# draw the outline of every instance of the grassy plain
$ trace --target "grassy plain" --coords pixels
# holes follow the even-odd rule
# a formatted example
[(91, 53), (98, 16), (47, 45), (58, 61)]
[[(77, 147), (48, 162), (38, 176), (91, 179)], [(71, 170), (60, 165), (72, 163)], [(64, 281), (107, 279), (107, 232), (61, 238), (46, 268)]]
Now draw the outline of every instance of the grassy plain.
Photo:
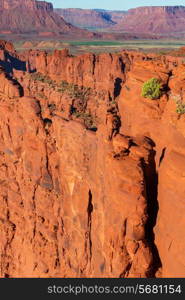
[(74, 55), (89, 52), (97, 53), (110, 52), (119, 52), (125, 49), (134, 50), (138, 50), (146, 52), (160, 52), (158, 53), (166, 52), (177, 49), (181, 47), (185, 46), (185, 40), (139, 40), (135, 40), (109, 41), (102, 41), (98, 40), (90, 41), (78, 41), (46, 40), (33, 40), (28, 41), (22, 40), (14, 41), (14, 44), (17, 51), (21, 51), (32, 48), (33, 49), (37, 49), (49, 51), (52, 51), (56, 49), (62, 49), (67, 48), (71, 51), (69, 52)]

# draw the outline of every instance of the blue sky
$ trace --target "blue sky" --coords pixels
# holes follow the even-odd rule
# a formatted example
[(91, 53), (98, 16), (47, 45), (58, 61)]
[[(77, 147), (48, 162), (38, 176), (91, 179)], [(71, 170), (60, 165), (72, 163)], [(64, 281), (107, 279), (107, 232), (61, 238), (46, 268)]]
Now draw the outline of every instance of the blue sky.
[(101, 8), (108, 9), (125, 10), (129, 8), (148, 5), (155, 5), (153, 6), (162, 5), (162, 6), (169, 5), (185, 5), (185, 1), (181, 0), (175, 0), (177, 1), (171, 0), (127, 0), (129, 1), (123, 0), (46, 0), (53, 3), (55, 7), (67, 8), (71, 7), (80, 8)]

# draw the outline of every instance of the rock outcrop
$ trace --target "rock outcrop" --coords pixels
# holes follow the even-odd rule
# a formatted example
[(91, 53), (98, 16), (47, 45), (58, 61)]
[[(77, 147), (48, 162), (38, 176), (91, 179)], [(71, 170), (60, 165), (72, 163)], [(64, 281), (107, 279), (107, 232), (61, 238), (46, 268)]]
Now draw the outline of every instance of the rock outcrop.
[[(185, 206), (183, 200), (185, 146), (184, 115), (176, 112), (176, 103), (184, 103), (184, 82), (185, 66), (182, 59), (170, 56), (147, 55), (135, 52), (123, 52), (119, 54), (83, 55), (72, 58), (66, 49), (52, 53), (29, 51), (17, 57), (26, 67), (26, 71), (13, 67), (9, 76), (18, 82), (24, 92), (13, 98), (5, 89), (0, 94), (1, 109), (0, 114), (0, 225), (2, 234), (0, 239), (1, 263), (1, 277), (172, 277), (184, 276), (185, 270), (183, 262), (184, 248), (184, 216)], [(157, 100), (144, 99), (141, 95), (141, 89), (144, 82), (153, 77), (159, 78), (163, 91), (162, 97)], [(2, 70), (3, 77), (8, 75)], [(174, 254), (177, 260), (174, 265)]]
[(86, 9), (70, 8), (68, 9), (55, 9), (56, 13), (58, 13), (63, 19), (72, 24), (83, 28), (94, 28), (105, 28), (116, 24), (113, 20), (112, 22), (111, 16), (105, 11), (98, 11), (91, 9)]
[(68, 22), (76, 26), (84, 28), (89, 28), (93, 29), (102, 28), (100, 29), (111, 27), (117, 24), (119, 24), (127, 13), (126, 11), (102, 10), (104, 9), (85, 9), (73, 8), (69, 8), (63, 9), (59, 8), (54, 11), (59, 14), (62, 17)]
[(185, 17), (185, 6), (149, 6), (147, 7), (140, 7), (128, 10), (128, 11), (124, 18), (116, 25), (115, 24), (115, 29), (129, 32), (142, 33), (150, 33), (162, 35), (184, 35)]
[(56, 9), (56, 12), (63, 17), (66, 21), (83, 28), (106, 28), (106, 31), (114, 32), (118, 31), (119, 32), (129, 33), (138, 37), (142, 37), (143, 34), (150, 35), (149, 39), (153, 35), (159, 38), (162, 36), (184, 36), (185, 18), (185, 6), (148, 6), (146, 7), (139, 7), (131, 9), (127, 11), (94, 10), (72, 9)]
[(55, 34), (60, 35), (68, 35), (68, 37), (73, 36), (84, 37), (86, 38), (95, 36), (90, 32), (77, 28), (66, 22), (59, 15), (55, 13), (52, 4), (44, 1), (28, 0), (0, 0), (0, 33), (2, 34), (23, 33), (30, 34), (51, 35)]

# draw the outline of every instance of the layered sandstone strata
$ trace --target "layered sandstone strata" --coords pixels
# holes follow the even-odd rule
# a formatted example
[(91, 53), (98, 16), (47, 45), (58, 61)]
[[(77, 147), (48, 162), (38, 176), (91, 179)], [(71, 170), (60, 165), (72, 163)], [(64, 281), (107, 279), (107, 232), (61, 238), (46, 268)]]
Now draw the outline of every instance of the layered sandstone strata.
[(184, 34), (185, 18), (185, 6), (149, 6), (147, 7), (140, 7), (128, 10), (128, 13), (120, 21), (116, 26), (115, 24), (115, 29), (138, 33), (151, 33), (161, 35), (168, 35), (175, 34), (177, 35)]
[(68, 34), (68, 36), (73, 35), (80, 37), (86, 38), (93, 37), (94, 34), (84, 30), (75, 27), (63, 20), (64, 19), (54, 12), (53, 5), (50, 3), (44, 1), (28, 0), (0, 0), (0, 33), (8, 34), (15, 33), (40, 34), (52, 34), (63, 35)]

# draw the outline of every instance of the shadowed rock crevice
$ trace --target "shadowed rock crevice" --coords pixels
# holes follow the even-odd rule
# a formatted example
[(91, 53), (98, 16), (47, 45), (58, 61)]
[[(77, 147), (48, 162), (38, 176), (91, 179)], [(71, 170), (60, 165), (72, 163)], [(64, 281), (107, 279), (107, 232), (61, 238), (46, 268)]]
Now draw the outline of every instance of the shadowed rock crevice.
[(159, 161), (159, 168), (165, 156), (166, 150), (166, 148), (167, 147), (163, 148)]
[(115, 79), (114, 88), (114, 98), (118, 97), (120, 94), (122, 86), (122, 79), (121, 78), (117, 78)]
[(0, 80), (1, 84), (0, 88), (0, 92), (10, 97), (11, 98), (19, 97), (23, 97), (24, 95), (24, 90), (22, 86), (18, 81), (18, 80), (13, 77), (12, 74), (7, 73), (4, 68), (5, 67), (0, 66)]
[(120, 275), (119, 278), (126, 278), (129, 273), (130, 269), (131, 271), (132, 263), (128, 263), (128, 264), (125, 269)]
[(11, 55), (11, 54), (6, 51), (4, 52), (5, 58), (5, 60), (4, 61), (0, 60), (0, 66), (2, 66), (5, 70), (8, 73), (12, 74), (13, 70), (26, 71), (26, 62), (24, 61), (22, 61), (16, 57)]
[(88, 218), (88, 234), (89, 246), (90, 258), (90, 262), (92, 258), (92, 239), (91, 235), (92, 227), (92, 217), (93, 209), (92, 194), (91, 190), (89, 190), (89, 194), (88, 195), (89, 197), (87, 210)]
[[(158, 269), (162, 266), (157, 247), (156, 248), (155, 241), (154, 228), (156, 224), (157, 217), (159, 208), (158, 199), (158, 174), (156, 170), (156, 163), (155, 161), (156, 151), (152, 149), (149, 155), (148, 162), (146, 162), (143, 158), (142, 161), (142, 167), (144, 174), (146, 188), (146, 192), (148, 207), (148, 221), (145, 228), (146, 230), (146, 239), (150, 246), (152, 250), (153, 256), (153, 264), (152, 269), (150, 272), (149, 277), (155, 277), (155, 275)], [(148, 137), (147, 139), (153, 148), (156, 144), (151, 140)]]
[(24, 96), (24, 90), (20, 83), (14, 78), (12, 78), (10, 74), (6, 73), (6, 78), (11, 81), (12, 85), (16, 86), (19, 92), (19, 96), (22, 97)]

